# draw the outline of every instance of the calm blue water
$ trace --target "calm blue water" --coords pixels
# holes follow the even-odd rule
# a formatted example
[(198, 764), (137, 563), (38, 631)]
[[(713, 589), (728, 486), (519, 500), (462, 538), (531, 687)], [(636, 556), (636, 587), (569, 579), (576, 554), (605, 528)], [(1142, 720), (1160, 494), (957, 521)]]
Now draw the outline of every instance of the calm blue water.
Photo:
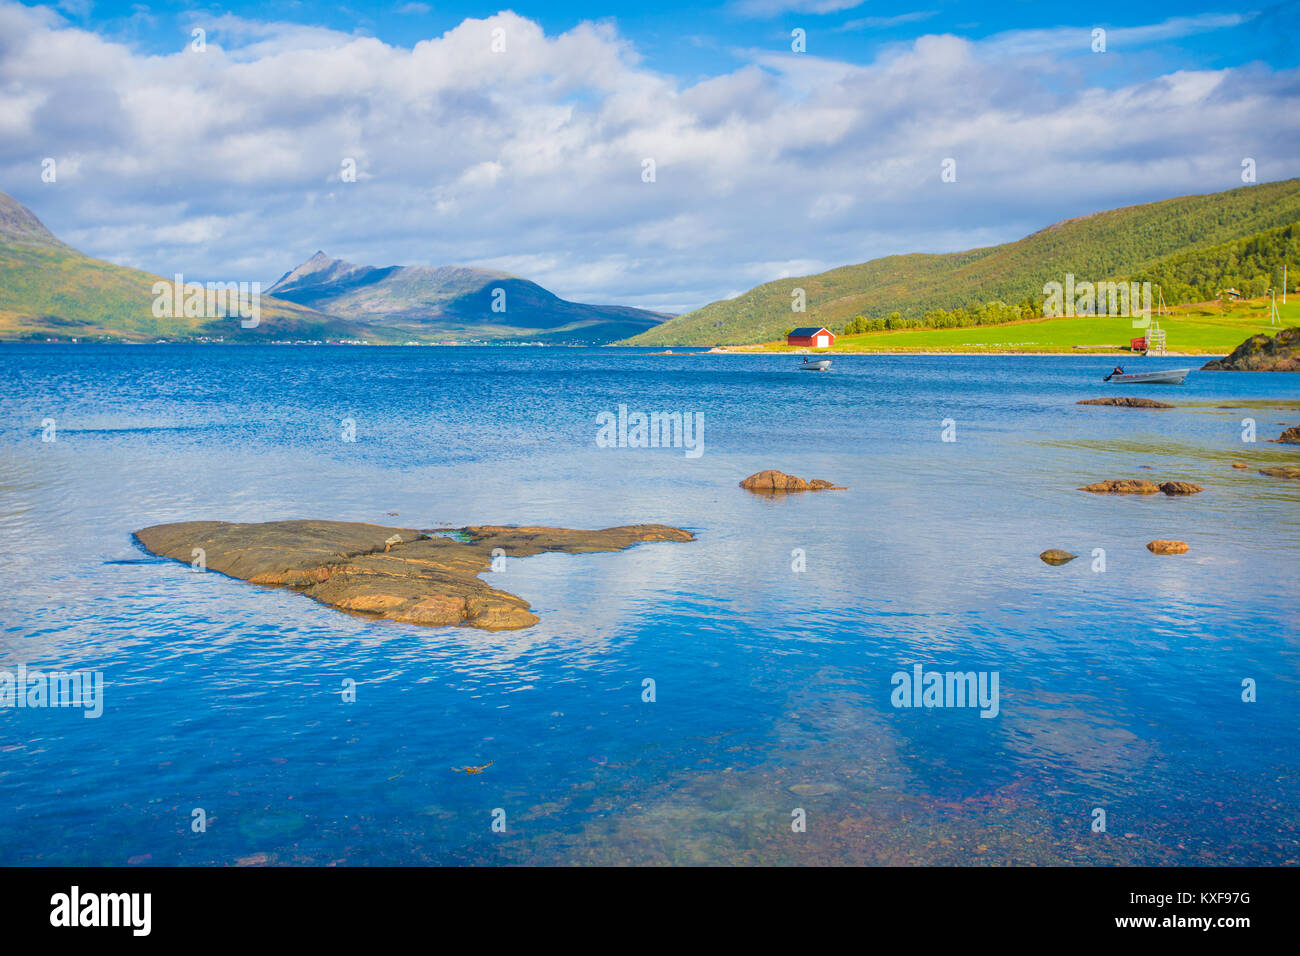
[[(0, 667), (103, 671), (105, 714), (94, 721), (71, 709), (0, 709), (0, 864), (757, 863), (1296, 863), (1300, 858), (1299, 483), (1258, 475), (1261, 464), (1300, 463), (1300, 448), (1263, 442), (1300, 420), (1300, 376), (1194, 372), (1185, 386), (1135, 392), (1179, 403), (1172, 412), (1082, 407), (1075, 400), (1108, 394), (1106, 358), (840, 356), (830, 374), (797, 373), (789, 356), (653, 356), (637, 350), (1, 346), (0, 357)], [(542, 623), (516, 632), (421, 628), (341, 614), (287, 590), (264, 589), (148, 556), (131, 543), (136, 528), (192, 518), (255, 521), (310, 516), (420, 527), (489, 523), (594, 527), (657, 521), (695, 530), (694, 544), (647, 544), (622, 553), (514, 558), (492, 584), (530, 600)], [(597, 448), (595, 416), (618, 407), (704, 413), (704, 451)], [(891, 707), (891, 675), (912, 668), (998, 672), (1001, 710)], [(737, 488), (740, 478), (766, 467), (838, 481), (850, 490), (768, 500)], [(1193, 498), (1089, 496), (1076, 488), (1111, 476), (1193, 480), (1207, 489)], [(1188, 540), (1188, 555), (1156, 558), (1143, 545), (1153, 537)], [(1036, 557), (1051, 546), (1082, 556), (1056, 569)], [(1255, 419), (1261, 442), (1242, 443), (1242, 418)], [(942, 420), (955, 420), (956, 442), (941, 442)], [(191, 831), (194, 808), (205, 810), (207, 832)], [(792, 572), (792, 550), (804, 549), (807, 571)], [(1258, 700), (1242, 702), (1242, 680), (1255, 681)], [(807, 832), (791, 832), (795, 808), (806, 813)], [(1106, 832), (1092, 832), (1095, 808), (1106, 810)], [(355, 422), (356, 442), (341, 441), (342, 420)], [(656, 701), (642, 702), (643, 679), (655, 680)], [(341, 697), (344, 679), (357, 681), (356, 702)], [(494, 762), (479, 776), (450, 769)]]

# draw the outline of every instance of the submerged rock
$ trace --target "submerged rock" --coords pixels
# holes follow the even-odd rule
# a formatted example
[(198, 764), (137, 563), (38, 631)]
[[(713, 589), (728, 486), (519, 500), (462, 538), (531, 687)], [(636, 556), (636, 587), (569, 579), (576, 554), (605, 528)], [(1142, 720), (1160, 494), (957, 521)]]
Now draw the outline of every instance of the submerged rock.
[(1146, 548), (1154, 554), (1162, 555), (1186, 553), (1189, 549), (1188, 543), (1180, 540), (1162, 539), (1158, 539), (1148, 542)]
[(1281, 330), (1274, 338), (1260, 333), (1250, 337), (1223, 359), (1213, 360), (1202, 366), (1202, 370), (1257, 371), (1280, 371), (1293, 372), (1300, 371), (1300, 326)]
[(1232, 468), (1240, 470), (1245, 470), (1249, 468), (1248, 464), (1242, 463), (1233, 463)]
[(347, 522), (299, 520), (250, 524), (204, 521), (159, 525), (137, 531), (134, 536), (149, 552), (188, 563), (202, 559), (206, 568), (255, 584), (291, 587), (329, 606), (397, 621), (438, 626), (453, 625), (495, 630), (529, 627), (538, 621), (526, 601), (489, 585), (478, 576), (491, 568), (494, 549), (501, 549), (507, 557), (524, 557), (546, 552), (584, 553), (621, 550), (644, 541), (693, 541), (692, 533), (664, 525), (634, 525), (592, 531), (535, 527), (476, 526), (450, 530), (456, 537), (432, 536), (420, 530)]
[(822, 796), (837, 793), (842, 789), (840, 785), (832, 781), (803, 784), (795, 784), (788, 787), (789, 791), (801, 796)]
[(740, 482), (740, 487), (759, 493), (769, 493), (829, 490), (845, 490), (829, 481), (818, 479), (807, 480), (770, 469), (753, 474)]
[(1039, 556), (1042, 561), (1050, 565), (1057, 566), (1064, 565), (1077, 558), (1077, 555), (1060, 549), (1048, 549), (1041, 553)]
[(1104, 397), (1095, 399), (1077, 401), (1078, 405), (1093, 405), (1165, 409), (1174, 408), (1174, 405), (1145, 398), (1133, 397)]
[(1189, 482), (1169, 481), (1158, 483), (1143, 479), (1121, 479), (1096, 482), (1080, 489), (1089, 492), (1099, 494), (1154, 494), (1160, 492), (1172, 496), (1196, 494), (1204, 490), (1201, 486)]
[(1260, 473), (1268, 476), (1281, 478), (1300, 479), (1300, 466), (1292, 465), (1282, 465), (1280, 466), (1272, 466), (1261, 468)]

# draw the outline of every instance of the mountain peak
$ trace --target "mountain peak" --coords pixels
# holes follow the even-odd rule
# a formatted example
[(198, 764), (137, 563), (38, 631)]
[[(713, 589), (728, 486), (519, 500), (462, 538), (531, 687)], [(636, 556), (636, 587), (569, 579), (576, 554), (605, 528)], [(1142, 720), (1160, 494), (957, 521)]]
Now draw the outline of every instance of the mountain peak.
[(336, 264), (347, 265), (341, 261), (334, 259), (321, 250), (317, 250), (314, 254), (289, 273), (295, 275), (302, 275), (328, 268)]
[(21, 203), (0, 191), (0, 242), (23, 245), (61, 248), (65, 247), (31, 211)]
[(333, 280), (363, 267), (357, 267), (338, 259), (334, 259), (321, 250), (317, 250), (313, 255), (296, 267), (283, 275), (266, 291), (271, 292), (289, 287), (309, 286)]

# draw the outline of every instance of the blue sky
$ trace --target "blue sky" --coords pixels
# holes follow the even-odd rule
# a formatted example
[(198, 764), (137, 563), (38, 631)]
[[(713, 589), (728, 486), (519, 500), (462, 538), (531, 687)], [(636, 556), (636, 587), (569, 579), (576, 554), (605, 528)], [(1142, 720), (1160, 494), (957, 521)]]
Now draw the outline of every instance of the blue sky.
[[(1300, 175), (1300, 4), (1238, 10), (1226, 4), (894, 3), (879, 0), (739, 0), (708, 9), (686, 4), (313, 4), (283, 1), (202, 5), (74, 1), (49, 6), (0, 1), (0, 189), (28, 204), (59, 235), (90, 254), (164, 274), (270, 281), (317, 250), (368, 264), (483, 264), (531, 277), (566, 297), (684, 311), (765, 281), (894, 253), (955, 250), (1014, 239), (1063, 218), (1136, 202), (1240, 186), (1242, 160), (1253, 160), (1260, 182)], [(57, 181), (41, 180), (41, 163), (56, 159)], [(954, 159), (956, 181), (941, 181), (940, 165)], [(790, 48), (795, 28), (806, 30), (806, 50)], [(494, 29), (507, 39), (504, 52), (488, 49)], [(1105, 52), (1094, 50), (1093, 29), (1105, 29)], [(194, 28), (206, 31), (203, 50), (190, 46)]]
[[(739, 63), (738, 50), (785, 47), (792, 29), (800, 27), (810, 34), (809, 53), (864, 64), (889, 47), (929, 33), (953, 33), (976, 40), (999, 34), (1076, 27), (1084, 29), (1138, 27), (1174, 21), (1173, 28), (1129, 45), (1103, 64), (1113, 68), (1140, 51), (1143, 64), (1113, 75), (1153, 75), (1193, 62), (1200, 68), (1236, 66), (1258, 60), (1277, 67), (1297, 65), (1300, 49), (1295, 32), (1300, 20), (1295, 4), (1261, 2), (1242, 10), (1230, 3), (1134, 3), (1115, 0), (1088, 4), (1018, 0), (982, 3), (920, 0), (910, 3), (871, 0), (746, 0), (708, 5), (684, 2), (627, 3), (527, 2), (506, 4), (399, 2), (328, 4), (292, 0), (215, 4), (70, 0), (55, 6), (73, 22), (161, 54), (186, 41), (190, 23), (227, 13), (248, 19), (291, 22), (377, 37), (387, 43), (408, 46), (451, 29), (468, 18), (478, 18), (508, 9), (542, 25), (548, 33), (561, 33), (588, 19), (613, 19), (651, 67), (687, 79), (716, 75)], [(1227, 32), (1211, 23), (1214, 18), (1240, 17), (1241, 24)]]

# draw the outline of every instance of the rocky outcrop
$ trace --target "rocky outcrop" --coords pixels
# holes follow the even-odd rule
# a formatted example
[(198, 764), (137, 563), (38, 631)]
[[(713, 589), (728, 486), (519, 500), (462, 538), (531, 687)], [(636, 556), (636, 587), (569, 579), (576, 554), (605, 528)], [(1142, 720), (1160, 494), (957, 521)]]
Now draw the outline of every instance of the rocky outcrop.
[(152, 526), (136, 532), (135, 537), (149, 552), (188, 563), (201, 562), (208, 569), (260, 585), (291, 587), (329, 606), (391, 620), (434, 626), (460, 626), (497, 630), (529, 627), (538, 621), (525, 600), (490, 586), (478, 576), (491, 568), (494, 550), (499, 548), (507, 557), (524, 557), (545, 552), (584, 553), (621, 550), (644, 541), (693, 541), (692, 533), (663, 525), (632, 525), (592, 531), (535, 527), (477, 526), (431, 532), (352, 522), (296, 520), (250, 524), (203, 521)]
[(1160, 483), (1159, 487), (1162, 492), (1168, 496), (1176, 496), (1197, 494), (1205, 490), (1195, 483), (1179, 481), (1167, 481)]
[(1038, 556), (1044, 563), (1055, 566), (1064, 565), (1075, 559), (1078, 555), (1059, 549), (1047, 549)]
[(1281, 330), (1274, 338), (1260, 333), (1250, 337), (1225, 358), (1211, 361), (1202, 366), (1202, 370), (1253, 371), (1282, 371), (1293, 372), (1300, 371), (1300, 326)]
[(1143, 479), (1121, 479), (1101, 481), (1085, 486), (1079, 490), (1100, 494), (1153, 494), (1161, 492), (1169, 496), (1189, 495), (1198, 493), (1204, 490), (1201, 486), (1189, 482), (1169, 481), (1158, 483)]
[(1093, 405), (1165, 409), (1176, 407), (1170, 404), (1139, 397), (1104, 397), (1088, 400), (1081, 400), (1076, 403), (1082, 405)]
[(819, 479), (807, 480), (778, 471), (769, 469), (756, 473), (741, 481), (739, 486), (756, 493), (772, 494), (792, 492), (828, 490), (845, 490), (829, 481)]
[(1143, 479), (1123, 479), (1121, 480), (1110, 480), (1093, 483), (1080, 489), (1089, 492), (1099, 494), (1152, 494), (1159, 493), (1161, 487), (1155, 482)]
[(1189, 546), (1186, 542), (1178, 540), (1162, 539), (1157, 539), (1149, 542), (1145, 547), (1154, 554), (1162, 555), (1179, 554), (1185, 553), (1189, 550)]
[(1283, 431), (1277, 439), (1269, 440), (1276, 443), (1300, 444), (1300, 425), (1292, 426)]
[(1296, 479), (1300, 479), (1300, 466), (1292, 465), (1283, 465), (1264, 467), (1259, 470), (1261, 474), (1272, 477)]

